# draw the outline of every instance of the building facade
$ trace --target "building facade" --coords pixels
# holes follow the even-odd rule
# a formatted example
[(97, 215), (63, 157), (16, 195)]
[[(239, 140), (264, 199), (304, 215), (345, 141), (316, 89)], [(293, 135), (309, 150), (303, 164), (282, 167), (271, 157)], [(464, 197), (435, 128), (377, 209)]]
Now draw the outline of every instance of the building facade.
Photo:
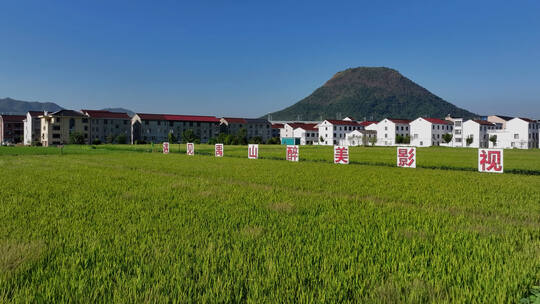
[(349, 120), (325, 120), (318, 124), (317, 127), (319, 131), (319, 138), (318, 145), (339, 145), (341, 140), (346, 140), (346, 134), (351, 132), (355, 130), (362, 130), (365, 128), (360, 123), (355, 121)]
[(272, 124), (268, 120), (264, 119), (237, 118), (225, 117), (220, 119), (220, 126), (221, 132), (228, 134), (237, 135), (241, 129), (245, 129), (246, 131), (248, 141), (255, 137), (260, 137), (264, 143), (272, 138)]
[(497, 128), (497, 125), (488, 121), (484, 120), (468, 120), (463, 123), (463, 136), (464, 146), (474, 148), (489, 148), (490, 144), (489, 138), (490, 136), (488, 132)]
[(377, 137), (377, 131), (373, 130), (355, 130), (351, 132), (346, 134), (346, 138), (340, 142), (340, 145), (353, 146), (366, 146), (371, 145), (371, 141), (375, 138)]
[(89, 135), (90, 131), (89, 126), (89, 118), (81, 112), (70, 110), (61, 110), (53, 113), (44, 112), (44, 114), (39, 116), (41, 128), (41, 135), (40, 139), (43, 146), (66, 144), (70, 143), (70, 136), (76, 132), (82, 135), (85, 144), (89, 144)]
[(204, 144), (211, 138), (219, 136), (219, 125), (220, 121), (217, 117), (211, 116), (183, 115), (157, 114), (136, 113), (131, 120), (131, 137), (132, 143), (143, 142), (159, 143), (168, 141), (170, 133), (174, 135), (178, 142), (182, 141), (182, 134), (186, 131), (191, 130), (195, 136)]
[(437, 146), (444, 142), (443, 135), (448, 133), (453, 134), (453, 123), (449, 121), (435, 118), (430, 118), (420, 117), (410, 122), (410, 144), (413, 146), (422, 147)]
[(119, 143), (131, 143), (131, 118), (125, 113), (105, 111), (103, 110), (81, 110), (81, 112), (90, 118), (90, 143), (97, 143), (98, 141), (102, 143), (110, 143), (114, 142)]
[(506, 121), (506, 128), (493, 130), (489, 132), (489, 136), (496, 135), (496, 144), (491, 147), (502, 148), (511, 148), (526, 149), (539, 148), (539, 131), (540, 126), (536, 121), (526, 118), (514, 118)]
[(319, 137), (318, 129), (316, 124), (300, 123), (285, 123), (280, 136), (282, 144), (290, 144), (292, 143), (302, 145), (312, 145), (318, 143)]
[[(386, 118), (375, 124), (371, 124), (366, 127), (366, 130), (376, 131), (377, 136), (377, 140), (376, 145), (381, 146), (393, 146), (397, 144), (396, 139), (398, 136), (404, 139), (410, 137), (410, 120), (402, 119)], [(398, 143), (403, 145), (403, 142)]]
[(42, 141), (40, 139), (41, 133), (41, 122), (39, 116), (45, 113), (42, 111), (29, 111), (26, 116), (23, 122), (24, 126), (24, 145), (32, 145)]
[(24, 132), (24, 122), (25, 116), (21, 115), (0, 115), (0, 144), (15, 144), (23, 142)]

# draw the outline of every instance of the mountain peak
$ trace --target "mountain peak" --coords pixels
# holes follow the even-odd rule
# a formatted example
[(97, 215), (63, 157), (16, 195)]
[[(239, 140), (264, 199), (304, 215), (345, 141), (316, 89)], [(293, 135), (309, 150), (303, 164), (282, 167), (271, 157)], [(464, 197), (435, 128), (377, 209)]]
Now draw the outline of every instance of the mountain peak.
[(328, 118), (338, 118), (348, 116), (381, 120), (385, 117), (399, 117), (413, 119), (423, 115), (435, 117), (445, 117), (448, 113), (462, 117), (471, 117), (476, 115), (445, 101), (407, 78), (394, 69), (386, 67), (358, 67), (344, 70), (335, 74), (322, 86), (316, 90), (312, 94), (293, 105), (283, 110), (271, 114), (273, 120), (318, 120)]

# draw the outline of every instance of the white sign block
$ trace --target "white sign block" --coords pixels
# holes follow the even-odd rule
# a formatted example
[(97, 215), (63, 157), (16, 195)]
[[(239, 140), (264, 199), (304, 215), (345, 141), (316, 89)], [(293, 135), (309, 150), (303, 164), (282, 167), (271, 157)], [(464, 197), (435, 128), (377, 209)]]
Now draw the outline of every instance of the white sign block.
[(194, 154), (194, 143), (187, 143), (187, 155), (193, 156)]
[(167, 142), (163, 142), (163, 154), (169, 154), (169, 143)]
[(215, 157), (223, 157), (223, 144), (215, 144)]
[(258, 144), (249, 144), (248, 147), (248, 159), (258, 159)]
[(503, 149), (478, 149), (478, 172), (499, 173), (504, 173), (503, 166)]
[(299, 160), (299, 146), (297, 145), (287, 145), (286, 149), (286, 159), (287, 161), (298, 162)]
[(416, 168), (416, 148), (414, 147), (397, 147), (397, 165), (398, 167), (409, 168)]
[(349, 164), (349, 147), (347, 146), (334, 146), (334, 163), (337, 164)]

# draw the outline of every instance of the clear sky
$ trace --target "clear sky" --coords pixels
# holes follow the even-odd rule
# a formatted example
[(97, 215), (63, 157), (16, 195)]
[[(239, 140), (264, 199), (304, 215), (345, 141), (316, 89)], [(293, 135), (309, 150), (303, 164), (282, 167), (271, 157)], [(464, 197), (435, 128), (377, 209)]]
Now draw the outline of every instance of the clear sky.
[(318, 1), (80, 1), (43, 1), (5, 0), (0, 2), (0, 96), (24, 100), (52, 101), (68, 108), (79, 109), (84, 108), (123, 107), (142, 112), (254, 117), (286, 107), (308, 95), (338, 71), (356, 66), (384, 66), (393, 68), (445, 100), (477, 113), (486, 114), (495, 113), (540, 118), (540, 1), (352, 1), (348, 2)]

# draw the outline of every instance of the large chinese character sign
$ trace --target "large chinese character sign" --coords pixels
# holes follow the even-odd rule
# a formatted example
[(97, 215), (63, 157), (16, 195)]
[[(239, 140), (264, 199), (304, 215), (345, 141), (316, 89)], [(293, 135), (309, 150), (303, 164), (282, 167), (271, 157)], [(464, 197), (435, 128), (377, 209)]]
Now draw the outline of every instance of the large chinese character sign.
[(416, 168), (416, 148), (414, 147), (397, 147), (397, 165), (398, 167), (411, 168)]
[(299, 160), (299, 146), (297, 145), (287, 145), (286, 156), (286, 160), (289, 161), (298, 162)]
[(169, 143), (167, 142), (163, 142), (163, 152), (164, 154), (168, 154), (169, 152)]
[(223, 157), (223, 144), (215, 144), (215, 157)]
[(249, 144), (248, 147), (248, 158), (251, 159), (258, 159), (258, 144)]
[(194, 143), (187, 143), (187, 155), (193, 156), (194, 154)]
[(478, 171), (481, 172), (499, 173), (503, 173), (503, 149), (478, 149)]
[(334, 163), (337, 164), (349, 164), (349, 151), (348, 146), (334, 146)]

